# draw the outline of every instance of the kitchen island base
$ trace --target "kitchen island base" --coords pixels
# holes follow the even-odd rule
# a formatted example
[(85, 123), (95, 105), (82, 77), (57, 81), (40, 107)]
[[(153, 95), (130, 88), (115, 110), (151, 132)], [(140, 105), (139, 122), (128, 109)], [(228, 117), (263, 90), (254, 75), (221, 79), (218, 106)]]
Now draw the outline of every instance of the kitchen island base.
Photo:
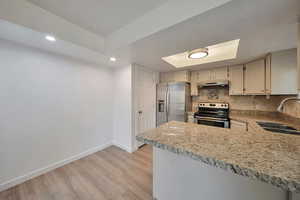
[(200, 162), (181, 155), (176, 154), (168, 151), (153, 147), (153, 196), (158, 200), (220, 200), (296, 200), (300, 200), (298, 194), (293, 196), (286, 191), (269, 184), (257, 180), (253, 180), (246, 177), (237, 175), (232, 173)]

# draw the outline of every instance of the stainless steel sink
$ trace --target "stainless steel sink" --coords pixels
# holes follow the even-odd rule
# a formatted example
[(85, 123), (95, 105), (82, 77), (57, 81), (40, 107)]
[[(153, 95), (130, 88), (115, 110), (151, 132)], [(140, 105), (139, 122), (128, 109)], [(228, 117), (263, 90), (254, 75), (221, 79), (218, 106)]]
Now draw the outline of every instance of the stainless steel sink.
[(267, 122), (257, 122), (258, 126), (259, 125), (265, 130), (273, 132), (288, 134), (291, 134), (300, 135), (300, 131), (299, 131), (293, 127), (283, 124), (279, 123)]

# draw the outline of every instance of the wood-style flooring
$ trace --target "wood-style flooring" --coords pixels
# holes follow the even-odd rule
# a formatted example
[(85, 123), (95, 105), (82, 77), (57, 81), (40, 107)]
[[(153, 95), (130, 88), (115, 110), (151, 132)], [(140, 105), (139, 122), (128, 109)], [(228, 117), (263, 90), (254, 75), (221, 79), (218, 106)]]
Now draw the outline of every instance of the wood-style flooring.
[(124, 151), (114, 146), (110, 147), (79, 160), (52, 171), (7, 190), (0, 193), (0, 200), (152, 200), (152, 148), (148, 145), (131, 154)]

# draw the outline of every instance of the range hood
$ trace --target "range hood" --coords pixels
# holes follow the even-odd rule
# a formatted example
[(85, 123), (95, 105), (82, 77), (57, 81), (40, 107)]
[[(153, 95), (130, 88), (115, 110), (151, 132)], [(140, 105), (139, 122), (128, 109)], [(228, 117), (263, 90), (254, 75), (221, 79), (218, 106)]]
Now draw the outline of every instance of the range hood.
[(205, 82), (198, 83), (198, 86), (201, 87), (208, 87), (219, 86), (223, 87), (228, 85), (229, 83), (229, 81), (227, 80), (218, 80), (220, 81)]

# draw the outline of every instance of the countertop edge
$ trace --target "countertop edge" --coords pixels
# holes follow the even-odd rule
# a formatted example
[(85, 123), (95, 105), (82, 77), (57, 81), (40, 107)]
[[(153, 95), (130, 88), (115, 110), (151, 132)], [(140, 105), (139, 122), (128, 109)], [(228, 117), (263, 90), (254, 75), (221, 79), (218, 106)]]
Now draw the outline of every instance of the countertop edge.
[(280, 177), (272, 176), (259, 172), (247, 168), (243, 168), (237, 165), (232, 164), (212, 158), (203, 156), (187, 151), (183, 149), (177, 148), (169, 145), (163, 144), (153, 140), (146, 139), (142, 136), (137, 135), (136, 138), (137, 140), (146, 144), (149, 144), (155, 147), (180, 155), (192, 158), (192, 159), (203, 162), (205, 164), (228, 171), (229, 171), (234, 174), (251, 178), (252, 179), (261, 181), (270, 184), (279, 188), (283, 190), (293, 192), (300, 193), (300, 183), (299, 183), (281, 178)]

